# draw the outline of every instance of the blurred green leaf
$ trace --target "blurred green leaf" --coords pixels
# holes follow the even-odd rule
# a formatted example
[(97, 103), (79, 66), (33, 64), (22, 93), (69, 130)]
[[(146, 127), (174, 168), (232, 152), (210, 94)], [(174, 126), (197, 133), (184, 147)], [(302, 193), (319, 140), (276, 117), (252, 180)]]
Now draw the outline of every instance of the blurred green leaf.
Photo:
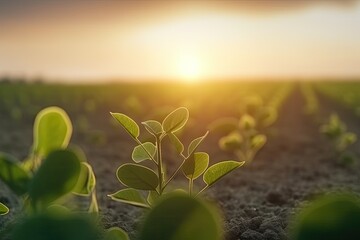
[(34, 175), (32, 180), (30, 183), (29, 196), (34, 206), (42, 205), (39, 206), (45, 206), (56, 200), (64, 195), (69, 193), (73, 190), (77, 183), (80, 174), (81, 168), (80, 161), (75, 153), (71, 151), (67, 150), (57, 150), (50, 153), (45, 159), (42, 164)]
[(256, 150), (258, 150), (262, 148), (265, 144), (267, 139), (266, 140), (266, 136), (262, 134), (259, 134), (255, 136), (251, 139), (251, 147)]
[(130, 188), (126, 188), (128, 189), (123, 189), (113, 194), (108, 195), (111, 199), (117, 201), (125, 203), (136, 206), (148, 208), (149, 206), (146, 200), (140, 193), (138, 190)]
[(245, 162), (229, 161), (224, 161), (215, 164), (208, 168), (204, 174), (203, 177), (204, 182), (209, 186), (213, 185), (213, 184), (232, 171), (242, 166)]
[(245, 114), (240, 118), (239, 124), (240, 128), (245, 130), (249, 130), (255, 128), (256, 124), (256, 122), (254, 118), (251, 115)]
[(66, 112), (62, 109), (58, 107), (49, 107), (42, 110), (37, 114), (34, 125), (34, 141), (33, 150), (35, 154), (44, 157), (48, 154), (53, 150), (66, 148), (70, 140), (72, 133), (72, 125), (70, 120)]
[(117, 172), (117, 176), (119, 181), (126, 186), (137, 189), (144, 190), (156, 190), (157, 187), (159, 183), (159, 181), (158, 177), (154, 171), (149, 168), (140, 165), (127, 163), (123, 165), (118, 168)]
[(4, 215), (8, 213), (9, 211), (8, 207), (2, 203), (0, 201), (0, 215)]
[(298, 240), (307, 240), (311, 239), (322, 240), (335, 240), (360, 239), (360, 200), (358, 197), (350, 195), (336, 195), (332, 194), (320, 198), (311, 203), (300, 212), (294, 219), (294, 226), (291, 227), (291, 239)]
[(81, 171), (76, 185), (73, 191), (73, 193), (80, 195), (87, 196), (89, 196), (94, 190), (96, 183), (96, 179), (92, 168), (89, 164), (85, 162), (81, 162)]
[(0, 152), (0, 178), (12, 191), (18, 195), (22, 195), (26, 193), (28, 190), (28, 186), (30, 179), (28, 172), (24, 170), (20, 164), (15, 158), (10, 155), (3, 153)]
[(147, 198), (147, 201), (151, 206), (155, 204), (159, 198), (160, 197), (158, 193), (155, 191), (149, 191)]
[(118, 121), (123, 128), (127, 131), (129, 135), (135, 139), (136, 139), (139, 137), (140, 131), (139, 127), (135, 121), (129, 117), (124, 114), (118, 113), (111, 113), (113, 112), (109, 113)]
[(157, 122), (159, 121), (151, 120), (146, 121), (142, 122), (142, 123), (147, 131), (152, 134), (156, 136), (160, 135), (163, 131), (161, 123)]
[(209, 131), (207, 131), (204, 135), (195, 139), (189, 144), (188, 149), (188, 156), (189, 156), (196, 151), (196, 150), (201, 143), (206, 137), (208, 135)]
[(171, 142), (179, 154), (182, 154), (184, 150), (184, 146), (175, 134), (171, 133), (168, 133), (169, 138)]
[(219, 140), (219, 145), (222, 150), (229, 151), (234, 151), (240, 148), (242, 143), (244, 141), (242, 136), (237, 132), (233, 132), (223, 137)]
[[(141, 145), (136, 146), (133, 151), (132, 153), (132, 157), (133, 161), (137, 163), (141, 162), (145, 160), (151, 159), (152, 156), (153, 159), (156, 153), (156, 147), (153, 143), (149, 142), (146, 142)], [(151, 156), (150, 158), (149, 153)]]
[(65, 212), (62, 214), (52, 212), (50, 213), (46, 213), (33, 215), (24, 219), (16, 224), (11, 234), (12, 235), (10, 239), (15, 240), (84, 240), (101, 240), (101, 231), (94, 220), (86, 216), (89, 215), (77, 215), (70, 213), (66, 214)]
[(181, 129), (186, 123), (189, 117), (189, 113), (188, 109), (184, 107), (179, 107), (181, 108), (178, 108), (169, 114), (164, 120), (162, 124), (163, 128), (163, 130), (167, 133), (171, 132), (175, 132)]
[(203, 152), (196, 152), (186, 160), (182, 168), (182, 170), (185, 176), (189, 179), (195, 179), (199, 177), (207, 169), (209, 162), (209, 156), (207, 153)]
[(172, 193), (159, 200), (158, 204), (149, 212), (145, 219), (140, 235), (140, 240), (219, 240), (223, 238), (221, 218), (217, 210), (208, 204), (196, 198), (191, 197), (183, 193)]
[(106, 231), (105, 236), (103, 240), (130, 240), (127, 233), (122, 229), (117, 227), (113, 227), (111, 228), (110, 228)]

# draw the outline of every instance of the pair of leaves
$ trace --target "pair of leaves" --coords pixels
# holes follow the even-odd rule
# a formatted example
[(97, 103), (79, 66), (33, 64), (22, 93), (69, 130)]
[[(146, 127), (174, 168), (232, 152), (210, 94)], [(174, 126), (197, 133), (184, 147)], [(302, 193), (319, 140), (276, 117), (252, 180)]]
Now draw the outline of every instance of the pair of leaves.
[[(189, 113), (187, 109), (183, 107), (180, 107), (169, 114), (164, 120), (162, 124), (156, 121), (152, 120), (147, 121), (142, 123), (146, 129), (153, 135), (157, 136), (164, 132), (167, 133), (175, 132), (181, 129), (186, 123), (189, 117)], [(120, 113), (110, 113), (120, 124), (128, 133), (132, 138), (136, 139), (140, 136), (140, 131), (139, 127), (135, 121), (129, 117), (124, 114)]]

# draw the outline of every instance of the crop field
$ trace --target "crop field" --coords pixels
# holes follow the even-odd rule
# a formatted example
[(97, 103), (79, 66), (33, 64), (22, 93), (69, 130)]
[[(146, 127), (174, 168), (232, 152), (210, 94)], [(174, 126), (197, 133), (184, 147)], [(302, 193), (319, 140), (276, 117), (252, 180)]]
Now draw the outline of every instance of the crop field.
[[(0, 239), (39, 239), (42, 230), (36, 230), (36, 221), (27, 224), (25, 215), (35, 215), (49, 208), (59, 213), (66, 208), (76, 212), (96, 214), (99, 220), (89, 232), (84, 224), (76, 230), (80, 240), (92, 232), (88, 239), (129, 239), (157, 239), (217, 239), (240, 240), (335, 239), (345, 232), (348, 239), (359, 239), (359, 203), (355, 196), (360, 196), (360, 143), (357, 138), (360, 134), (360, 82), (214, 82), (189, 84), (171, 83), (131, 83), (77, 85), (13, 82), (2, 81), (0, 85), (0, 191)], [(198, 198), (205, 202), (192, 212), (181, 214), (165, 204), (178, 201), (178, 211), (188, 201), (183, 207), (196, 208), (189, 203)], [(104, 238), (95, 238), (97, 228), (108, 229)], [(321, 222), (321, 217), (338, 219), (336, 225)], [(347, 211), (333, 213), (339, 201)], [(322, 228), (326, 235), (317, 235), (316, 226)], [(321, 203), (316, 201), (324, 195), (330, 197)], [(77, 176), (71, 173), (81, 166)], [(73, 152), (82, 159), (79, 164)], [(180, 220), (183, 231), (177, 229)], [(164, 218), (165, 213), (175, 217)], [(315, 208), (316, 204), (328, 209)], [(215, 223), (208, 220), (215, 216)], [(314, 228), (307, 227), (310, 221)], [(58, 239), (67, 239), (64, 234)], [(64, 157), (69, 163), (60, 161)], [(72, 231), (68, 225), (65, 231)], [(174, 234), (172, 238), (165, 234)]]

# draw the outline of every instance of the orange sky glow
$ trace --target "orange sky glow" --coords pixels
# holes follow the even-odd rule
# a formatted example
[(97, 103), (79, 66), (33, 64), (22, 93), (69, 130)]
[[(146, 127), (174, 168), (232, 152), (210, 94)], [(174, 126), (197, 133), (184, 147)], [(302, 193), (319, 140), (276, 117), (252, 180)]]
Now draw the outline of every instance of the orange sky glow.
[(251, 78), (349, 78), (360, 77), (360, 4), (356, 1), (291, 1), (281, 0), (277, 1), (186, 1), (176, 2), (134, 1), (19, 1), (0, 2), (0, 75), (35, 77), (40, 76), (45, 78), (71, 80), (111, 79), (138, 80), (157, 79), (190, 80)]

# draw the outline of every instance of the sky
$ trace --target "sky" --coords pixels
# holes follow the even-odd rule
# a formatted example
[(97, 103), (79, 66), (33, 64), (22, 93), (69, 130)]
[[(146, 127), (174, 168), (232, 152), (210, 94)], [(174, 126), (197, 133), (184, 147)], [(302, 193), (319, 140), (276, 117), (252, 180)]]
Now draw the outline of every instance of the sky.
[(275, 78), (350, 78), (360, 77), (360, 2), (351, 0), (323, 0), (303, 1), (299, 0), (257, 1), (91, 1), (33, 1), (29, 0), (7, 1), (0, 0), (0, 75), (12, 76), (37, 77), (48, 79), (62, 79), (66, 81), (87, 81), (103, 79), (140, 80), (157, 80), (162, 79), (191, 81), (208, 79)]

